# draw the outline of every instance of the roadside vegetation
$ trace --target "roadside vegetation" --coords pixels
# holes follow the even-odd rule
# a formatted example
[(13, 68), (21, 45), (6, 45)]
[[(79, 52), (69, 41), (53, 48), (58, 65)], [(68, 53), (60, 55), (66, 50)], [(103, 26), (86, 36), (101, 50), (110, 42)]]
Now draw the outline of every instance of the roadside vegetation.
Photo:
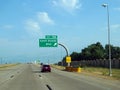
[[(81, 70), (82, 71), (78, 74), (83, 74), (93, 76), (100, 77), (108, 79), (120, 80), (120, 69), (112, 69), (112, 77), (109, 76), (109, 69), (108, 68), (94, 67), (82, 67)], [(65, 67), (64, 66), (52, 65), (51, 64), (52, 67), (60, 70), (65, 70)]]
[[(107, 43), (105, 46), (101, 46), (103, 45), (99, 42), (97, 42), (97, 43), (89, 45), (89, 46), (84, 48), (84, 49), (81, 50), (81, 52), (74, 52), (70, 55), (72, 59), (72, 61), (89, 60), (102, 59), (108, 59), (109, 55), (108, 54), (109, 50), (109, 46)], [(120, 57), (120, 47), (115, 46), (111, 45), (110, 44), (111, 48), (111, 59), (119, 59)], [(63, 59), (64, 62), (65, 58), (65, 56)]]
[(96, 76), (103, 76), (107, 78), (116, 79), (120, 80), (120, 69), (112, 69), (112, 77), (109, 77), (109, 69), (108, 68), (94, 67), (84, 67), (83, 69), (82, 67), (82, 72), (88, 74)]
[(2, 64), (0, 65), (0, 69), (4, 69), (15, 66), (19, 64), (19, 63), (15, 64)]
[[(108, 63), (107, 61), (109, 57), (108, 53), (109, 51), (109, 46), (107, 43), (104, 47), (100, 42), (99, 42), (89, 45), (81, 50), (80, 52), (73, 52), (70, 54), (71, 58), (71, 61), (74, 62), (74, 61), (76, 62), (78, 61), (78, 63), (75, 63), (75, 65), (73, 63), (74, 67), (76, 65), (79, 66), (82, 68), (82, 72), (85, 73), (92, 74), (92, 75), (107, 76), (105, 77), (109, 76), (109, 69), (106, 67), (110, 67), (108, 65), (109, 61)], [(117, 69), (112, 69), (112, 77), (116, 79), (119, 79), (120, 81), (120, 47), (116, 46), (110, 45), (111, 49), (111, 59), (115, 62), (113, 63), (112, 63), (114, 68), (115, 68)], [(58, 65), (62, 65), (66, 66), (66, 57), (64, 57), (62, 61), (58, 63)], [(104, 64), (104, 65), (100, 63), (103, 61), (105, 62), (103, 62)], [(86, 62), (87, 62), (89, 61), (89, 62), (87, 65)], [(89, 63), (94, 62), (94, 65), (93, 63), (91, 64)], [(82, 64), (81, 61), (84, 61)], [(99, 61), (100, 62), (95, 62), (95, 61)], [(116, 67), (114, 66), (117, 65)], [(79, 62), (80, 61), (80, 64)]]

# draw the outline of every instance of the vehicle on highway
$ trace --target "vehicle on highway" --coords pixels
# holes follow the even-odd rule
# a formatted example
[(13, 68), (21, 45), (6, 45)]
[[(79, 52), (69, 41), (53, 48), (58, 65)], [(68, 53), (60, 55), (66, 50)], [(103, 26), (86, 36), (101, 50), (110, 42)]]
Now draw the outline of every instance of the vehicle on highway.
[(41, 70), (41, 72), (51, 72), (51, 68), (50, 65), (42, 65)]

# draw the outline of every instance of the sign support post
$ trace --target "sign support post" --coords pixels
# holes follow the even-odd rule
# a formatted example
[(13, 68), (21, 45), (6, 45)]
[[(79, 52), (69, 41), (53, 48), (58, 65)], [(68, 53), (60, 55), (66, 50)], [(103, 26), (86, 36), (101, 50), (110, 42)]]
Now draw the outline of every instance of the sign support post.
[(71, 57), (69, 55), (68, 49), (62, 44), (60, 42), (58, 45), (62, 46), (66, 51), (67, 56), (66, 57), (66, 61), (68, 68), (70, 65), (71, 61)]
[(58, 45), (62, 46), (65, 50), (67, 55), (66, 58), (66, 63), (69, 65), (67, 65), (69, 68), (71, 61), (71, 56), (70, 58), (68, 50), (63, 44), (59, 43), (58, 44), (57, 36), (55, 35), (47, 35), (46, 34), (45, 39), (39, 39), (39, 47), (57, 47)]

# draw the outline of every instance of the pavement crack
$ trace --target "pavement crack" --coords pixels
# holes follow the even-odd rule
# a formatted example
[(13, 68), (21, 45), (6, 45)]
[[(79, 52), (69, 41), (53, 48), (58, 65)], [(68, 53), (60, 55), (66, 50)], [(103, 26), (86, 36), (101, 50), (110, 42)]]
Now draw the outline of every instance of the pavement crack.
[(40, 74), (39, 77), (42, 77)]
[(47, 83), (46, 86), (48, 89), (49, 90), (53, 90)]
[(11, 75), (10, 78), (13, 78), (14, 76), (15, 75)]

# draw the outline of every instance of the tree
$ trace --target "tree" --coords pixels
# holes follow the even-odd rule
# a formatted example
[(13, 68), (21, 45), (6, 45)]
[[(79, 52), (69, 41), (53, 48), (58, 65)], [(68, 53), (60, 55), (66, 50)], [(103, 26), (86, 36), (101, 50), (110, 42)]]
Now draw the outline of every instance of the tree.
[[(110, 45), (111, 49), (111, 57), (112, 59), (115, 58), (117, 59), (120, 58), (120, 47), (115, 47), (112, 45)], [(109, 55), (108, 54), (109, 50), (109, 46), (108, 43), (105, 47), (105, 58), (108, 59)]]
[[(72, 61), (89, 60), (102, 59), (106, 58), (107, 60), (108, 58), (109, 45), (107, 43), (107, 46), (106, 44), (104, 48), (99, 41), (98, 43), (97, 41), (97, 43), (89, 45), (89, 46), (83, 49), (82, 50), (80, 53), (76, 52), (74, 52), (70, 55), (72, 59)], [(109, 46), (111, 47), (111, 58), (113, 59), (114, 58), (119, 59), (120, 57), (120, 47), (114, 47), (113, 45)], [(64, 56), (63, 61), (65, 61), (65, 57)]]
[(84, 59), (99, 59), (104, 58), (104, 49), (102, 45), (101, 46), (100, 42), (95, 43), (97, 44), (92, 44), (87, 47), (88, 48), (83, 49), (81, 53), (82, 53), (83, 56), (81, 57)]
[(70, 55), (73, 62), (74, 61), (78, 61), (79, 59), (79, 53), (75, 52), (74, 52)]

